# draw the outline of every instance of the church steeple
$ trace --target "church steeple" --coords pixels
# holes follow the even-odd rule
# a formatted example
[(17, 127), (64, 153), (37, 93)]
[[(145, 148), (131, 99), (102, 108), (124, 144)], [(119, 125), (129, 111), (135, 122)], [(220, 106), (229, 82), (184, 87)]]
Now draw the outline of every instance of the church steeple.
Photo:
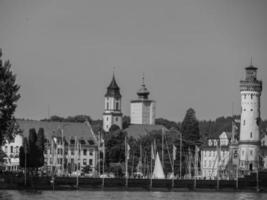
[(113, 72), (113, 76), (111, 81), (108, 87), (107, 86), (107, 91), (105, 95), (105, 97), (112, 97), (117, 98), (115, 99), (121, 98), (120, 89), (116, 81), (114, 73)]
[(122, 121), (121, 102), (121, 98), (120, 89), (116, 81), (114, 73), (111, 81), (107, 89), (105, 96), (105, 104), (103, 116), (103, 128), (107, 133), (112, 125), (116, 125), (120, 128), (122, 128)]

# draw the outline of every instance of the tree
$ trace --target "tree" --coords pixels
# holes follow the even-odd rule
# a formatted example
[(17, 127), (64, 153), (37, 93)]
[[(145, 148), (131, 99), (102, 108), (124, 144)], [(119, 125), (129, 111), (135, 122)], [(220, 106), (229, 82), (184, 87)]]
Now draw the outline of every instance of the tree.
[(128, 116), (123, 116), (122, 121), (122, 129), (125, 129), (129, 127), (130, 123), (130, 117)]
[(193, 147), (195, 146), (193, 145), (199, 145), (200, 141), (199, 124), (198, 119), (197, 121), (196, 115), (194, 109), (190, 108), (189, 108), (186, 113), (185, 117), (181, 125), (181, 131), (183, 136), (183, 140), (187, 143), (188, 146)]
[[(26, 161), (26, 167), (29, 168), (37, 170), (38, 168), (43, 166), (44, 164), (44, 140), (45, 142), (44, 135), (44, 129), (42, 128), (40, 128), (38, 132), (38, 137), (34, 128), (30, 129), (29, 132), (28, 141), (25, 137), (23, 141), (23, 145), (20, 149), (19, 157), (20, 159), (20, 165), (21, 167), (25, 167), (25, 159)], [(27, 160), (25, 157), (26, 154)]]
[(18, 92), (20, 87), (16, 83), (16, 76), (11, 70), (11, 65), (9, 61), (5, 61), (4, 64), (1, 58), (2, 56), (2, 51), (0, 48), (0, 142), (1, 146), (4, 140), (4, 137), (8, 138), (12, 138), (13, 128), (14, 130), (15, 122), (14, 113), (17, 106), (16, 103), (19, 99), (20, 98), (20, 94)]
[(45, 143), (45, 139), (44, 130), (43, 128), (39, 128), (38, 132), (37, 137), (36, 145), (38, 150), (38, 160), (37, 165), (38, 167), (42, 167), (44, 164), (44, 157)]

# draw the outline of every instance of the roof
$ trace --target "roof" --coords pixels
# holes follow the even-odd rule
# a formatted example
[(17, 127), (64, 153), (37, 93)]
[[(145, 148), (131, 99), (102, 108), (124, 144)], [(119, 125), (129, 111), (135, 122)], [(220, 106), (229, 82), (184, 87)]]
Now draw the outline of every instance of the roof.
[(120, 89), (115, 79), (115, 75), (113, 74), (112, 80), (107, 88), (107, 93), (106, 91), (105, 97), (108, 97), (121, 98)]
[(247, 70), (257, 70), (257, 67), (256, 67), (251, 64), (251, 65), (245, 68)]
[(158, 131), (163, 129), (163, 128), (167, 129), (162, 125), (153, 125), (145, 124), (147, 125), (143, 124), (133, 124), (131, 125), (123, 131), (126, 131), (129, 137), (132, 137), (137, 139), (137, 138), (147, 135), (149, 132), (154, 131)]
[(16, 121), (19, 126), (19, 128), (24, 136), (28, 137), (29, 131), (31, 128), (35, 128), (38, 133), (39, 128), (43, 128), (44, 130), (45, 136), (48, 140), (49, 139), (53, 136), (61, 137), (62, 135), (62, 129), (64, 138), (68, 141), (75, 138), (76, 137), (79, 139), (84, 139), (85, 141), (89, 141), (90, 139), (90, 144), (91, 144), (92, 140), (95, 145), (97, 142), (95, 136), (91, 127), (89, 123), (59, 122), (44, 121), (30, 120), (25, 120), (17, 119)]

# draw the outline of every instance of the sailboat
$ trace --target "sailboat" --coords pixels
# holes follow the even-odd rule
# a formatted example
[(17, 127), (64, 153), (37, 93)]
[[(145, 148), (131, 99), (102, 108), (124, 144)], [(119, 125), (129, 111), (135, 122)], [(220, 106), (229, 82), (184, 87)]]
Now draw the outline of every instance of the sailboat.
[(152, 179), (165, 179), (165, 175), (163, 169), (159, 156), (158, 151), (157, 153), (155, 162), (154, 171), (153, 169)]

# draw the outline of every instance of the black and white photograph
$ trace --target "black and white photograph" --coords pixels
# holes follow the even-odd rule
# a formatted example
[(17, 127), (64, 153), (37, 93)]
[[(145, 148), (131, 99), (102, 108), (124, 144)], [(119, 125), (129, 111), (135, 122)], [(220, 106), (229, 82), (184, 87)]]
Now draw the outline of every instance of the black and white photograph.
[(267, 199), (267, 0), (0, 0), (0, 200), (175, 200), (262, 200)]

